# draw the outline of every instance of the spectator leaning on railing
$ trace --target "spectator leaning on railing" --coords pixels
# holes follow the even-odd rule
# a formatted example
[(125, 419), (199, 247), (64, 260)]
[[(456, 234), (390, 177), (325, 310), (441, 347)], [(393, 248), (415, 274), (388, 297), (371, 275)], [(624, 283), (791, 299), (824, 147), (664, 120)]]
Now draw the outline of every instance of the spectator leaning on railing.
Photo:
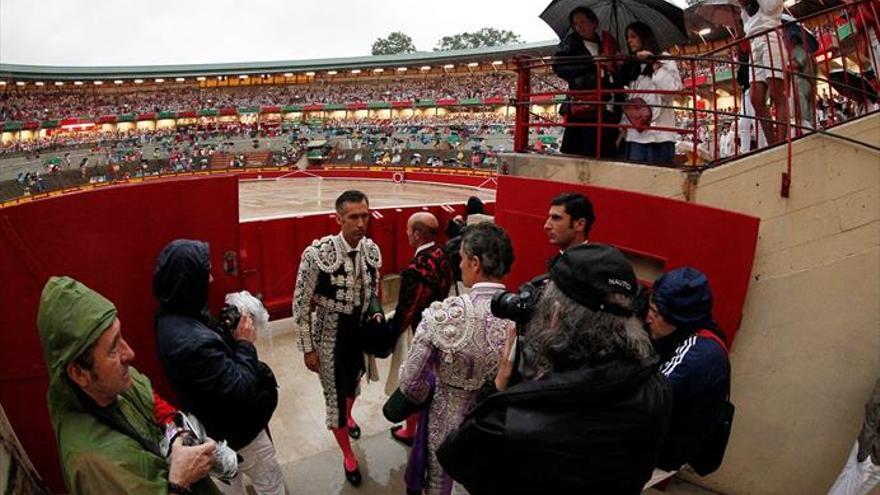
[(633, 60), (628, 60), (621, 69), (620, 73), (623, 84), (633, 90), (643, 90), (647, 92), (630, 94), (625, 108), (622, 123), (635, 127), (626, 129), (627, 159), (633, 161), (669, 164), (674, 163), (677, 132), (665, 129), (653, 129), (653, 127), (675, 128), (675, 110), (667, 107), (674, 105), (674, 95), (658, 94), (652, 91), (676, 91), (682, 89), (682, 81), (675, 61), (661, 57), (669, 57), (669, 52), (662, 52), (652, 30), (646, 23), (635, 22), (626, 27), (626, 40)]

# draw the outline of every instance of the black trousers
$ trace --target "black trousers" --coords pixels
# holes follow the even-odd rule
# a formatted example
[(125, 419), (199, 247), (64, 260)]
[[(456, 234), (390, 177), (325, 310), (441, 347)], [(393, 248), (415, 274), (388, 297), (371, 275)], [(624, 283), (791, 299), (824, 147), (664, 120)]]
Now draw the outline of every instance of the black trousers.
[[(334, 375), (338, 406), (340, 411), (339, 418), (345, 418), (345, 399), (357, 396), (360, 381), (366, 371), (365, 366), (361, 333), (361, 318), (360, 311), (356, 311), (351, 315), (340, 315), (334, 351), (335, 360)], [(338, 426), (344, 426), (344, 419)]]

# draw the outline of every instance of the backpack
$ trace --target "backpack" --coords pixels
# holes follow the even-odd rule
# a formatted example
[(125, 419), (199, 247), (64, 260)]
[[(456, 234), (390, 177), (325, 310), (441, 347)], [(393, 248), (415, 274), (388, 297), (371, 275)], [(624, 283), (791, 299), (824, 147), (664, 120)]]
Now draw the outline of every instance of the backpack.
[[(721, 405), (716, 422), (706, 427), (712, 431), (707, 434), (697, 454), (687, 463), (701, 476), (705, 476), (717, 470), (722, 463), (728, 442), (736, 407), (730, 402), (729, 394)], [(698, 336), (709, 338), (719, 344), (727, 355), (729, 351), (727, 344), (717, 335), (710, 330), (702, 329), (697, 332)]]

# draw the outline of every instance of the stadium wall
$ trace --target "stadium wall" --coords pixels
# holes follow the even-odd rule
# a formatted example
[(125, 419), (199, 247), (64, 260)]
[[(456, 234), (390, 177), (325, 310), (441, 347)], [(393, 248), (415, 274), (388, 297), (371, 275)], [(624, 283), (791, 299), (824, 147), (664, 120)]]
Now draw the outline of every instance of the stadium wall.
[[(732, 398), (737, 407), (730, 444), (721, 470), (705, 479), (687, 474), (693, 481), (724, 493), (758, 495), (825, 494), (836, 478), (863, 422), (865, 400), (880, 372), (880, 159), (875, 152), (834, 138), (816, 135), (793, 142), (791, 198), (780, 197), (781, 173), (786, 170), (786, 147), (778, 147), (699, 174), (686, 171), (562, 158), (512, 155), (504, 157), (511, 171), (519, 175), (617, 188), (687, 201), (756, 216), (762, 221), (739, 334), (732, 348)], [(832, 129), (836, 134), (874, 144), (880, 142), (880, 115), (874, 115)], [(689, 242), (702, 243), (699, 232), (693, 232)], [(731, 242), (729, 249), (740, 248)]]

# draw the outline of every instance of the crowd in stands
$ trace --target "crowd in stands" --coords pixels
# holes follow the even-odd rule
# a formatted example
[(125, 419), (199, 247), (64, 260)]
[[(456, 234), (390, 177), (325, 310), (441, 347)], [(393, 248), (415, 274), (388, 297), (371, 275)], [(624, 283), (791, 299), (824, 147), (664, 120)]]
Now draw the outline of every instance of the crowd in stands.
[[(432, 145), (435, 134), (450, 134), (451, 130), (464, 137), (510, 136), (514, 116), (490, 112), (452, 112), (447, 114), (405, 117), (400, 118), (380, 117), (336, 119), (319, 119), (305, 123), (284, 124), (286, 129), (294, 129), (303, 136), (317, 137), (350, 136), (357, 138), (371, 134), (406, 135), (410, 147), (422, 147)], [(284, 133), (279, 121), (268, 124), (230, 122), (192, 125), (154, 130), (140, 129), (111, 132), (101, 131), (57, 132), (32, 140), (10, 140), (0, 145), (0, 155), (22, 154), (38, 160), (40, 154), (64, 149), (113, 145), (133, 140), (146, 144), (161, 140), (173, 139), (181, 141), (250, 139), (276, 137)]]
[(203, 89), (178, 85), (163, 87), (108, 89), (49, 87), (40, 90), (26, 89), (10, 89), (0, 92), (0, 120), (40, 120), (87, 116), (115, 115), (133, 112), (181, 111), (205, 108), (240, 107), (321, 103), (352, 103), (376, 101), (395, 101), (480, 98), (499, 97), (510, 98), (514, 93), (516, 76), (509, 72), (496, 72), (476, 75), (414, 78), (372, 79), (349, 81), (318, 80), (308, 85), (258, 86)]

